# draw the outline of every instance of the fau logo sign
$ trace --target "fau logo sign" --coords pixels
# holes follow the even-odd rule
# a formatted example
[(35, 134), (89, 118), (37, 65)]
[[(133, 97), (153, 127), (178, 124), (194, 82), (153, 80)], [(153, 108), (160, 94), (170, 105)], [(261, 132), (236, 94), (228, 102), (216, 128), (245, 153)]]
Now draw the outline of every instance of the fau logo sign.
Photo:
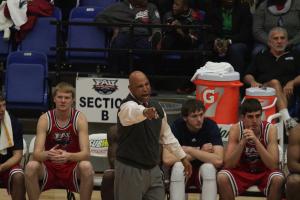
[(99, 79), (93, 79), (94, 82), (93, 89), (100, 94), (107, 95), (109, 95), (115, 92), (118, 88), (117, 84), (118, 80)]

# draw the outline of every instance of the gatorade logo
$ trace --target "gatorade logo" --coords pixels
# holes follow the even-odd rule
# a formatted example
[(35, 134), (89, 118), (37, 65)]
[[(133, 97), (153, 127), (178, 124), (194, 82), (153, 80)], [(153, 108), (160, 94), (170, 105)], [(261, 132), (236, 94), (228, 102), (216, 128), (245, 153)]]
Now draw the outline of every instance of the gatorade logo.
[(211, 89), (206, 89), (203, 93), (203, 99), (205, 103), (209, 103), (210, 104), (214, 103), (215, 99), (215, 96), (214, 95), (215, 91)]
[(206, 108), (205, 116), (210, 117), (215, 117), (216, 111), (218, 104), (224, 93), (224, 88), (217, 87), (215, 88), (210, 88), (206, 86), (200, 86), (199, 89), (199, 93), (202, 94), (200, 98), (203, 101)]

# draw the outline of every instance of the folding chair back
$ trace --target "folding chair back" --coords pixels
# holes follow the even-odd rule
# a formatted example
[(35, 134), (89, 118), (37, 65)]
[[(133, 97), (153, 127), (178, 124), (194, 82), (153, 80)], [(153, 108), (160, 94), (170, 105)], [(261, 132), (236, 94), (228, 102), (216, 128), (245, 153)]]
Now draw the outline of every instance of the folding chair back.
[(47, 110), (48, 106), (48, 67), (47, 58), (45, 54), (37, 52), (23, 52), (19, 51), (17, 52), (13, 52), (8, 56), (7, 61), (5, 81), (5, 87), (7, 107), (9, 108), (30, 109)]

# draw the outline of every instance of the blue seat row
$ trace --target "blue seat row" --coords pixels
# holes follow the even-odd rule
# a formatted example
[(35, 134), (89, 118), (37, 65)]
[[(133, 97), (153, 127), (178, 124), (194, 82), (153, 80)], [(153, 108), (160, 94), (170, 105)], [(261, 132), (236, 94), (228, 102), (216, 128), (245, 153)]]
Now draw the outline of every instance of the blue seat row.
[[(67, 47), (72, 48), (106, 48), (108, 43), (108, 39), (106, 36), (105, 29), (101, 29), (97, 26), (77, 25), (70, 25), (69, 27), (67, 43)], [(104, 51), (102, 52), (97, 52), (75, 51), (67, 51), (67, 61), (72, 64), (75, 63), (90, 63), (107, 64), (108, 53)], [(71, 10), (69, 21), (72, 22), (93, 22), (95, 17), (103, 8), (101, 7), (78, 7)]]
[[(33, 29), (27, 34), (25, 38), (18, 46), (18, 51), (33, 51), (45, 53), (50, 63), (56, 63), (57, 53), (53, 48), (57, 46), (57, 42), (63, 42), (60, 44), (70, 48), (77, 48), (100, 49), (109, 47), (109, 41), (107, 32), (105, 28), (100, 28), (96, 26), (70, 24), (67, 30), (63, 29), (61, 33), (57, 31), (57, 27), (50, 22), (62, 19), (62, 14), (59, 8), (55, 8), (53, 15), (49, 17), (39, 17)], [(65, 63), (70, 64), (91, 64), (108, 65), (108, 51), (80, 51), (68, 50), (62, 52), (61, 58), (65, 58)], [(69, 18), (69, 22), (93, 22), (96, 15), (104, 9), (103, 7), (84, 6), (86, 7), (76, 7), (71, 10)], [(4, 41), (0, 40), (0, 56), (2, 55), (5, 58), (10, 51), (9, 43)], [(181, 59), (181, 54), (172, 54), (164, 55), (163, 58), (167, 60), (175, 60), (176, 62)], [(56, 39), (58, 35), (62, 39), (60, 40)], [(4, 45), (1, 44), (2, 41)]]
[(5, 95), (8, 109), (34, 109), (42, 111), (47, 111), (49, 102), (48, 93), (49, 89), (48, 80), (48, 64), (47, 57), (44, 53), (31, 51), (17, 51), (9, 54), (7, 58), (5, 80)]
[[(54, 63), (56, 58), (56, 51), (50, 48), (56, 47), (57, 43), (57, 27), (53, 24), (51, 22), (62, 19), (62, 15), (59, 8), (55, 8), (53, 15), (49, 17), (39, 17), (33, 29), (26, 35), (25, 39), (21, 41), (17, 48), (18, 51), (34, 51), (44, 53), (47, 55), (49, 62)], [(107, 44), (106, 35), (104, 30), (102, 30), (95, 26), (77, 25), (70, 25), (68, 31), (61, 32), (60, 34), (61, 41), (66, 43), (66, 47), (73, 48), (105, 48)], [(72, 63), (82, 62), (87, 63), (96, 63), (105, 64), (107, 61), (107, 52), (97, 52), (75, 51), (67, 51), (65, 55), (67, 62)], [(69, 21), (74, 22), (93, 22), (95, 15), (103, 9), (103, 7), (76, 7), (71, 10)], [(3, 60), (11, 52), (10, 43), (0, 39), (0, 56)], [(65, 32), (69, 32), (66, 41), (63, 41), (63, 35)], [(0, 32), (0, 37), (2, 36), (3, 32)]]

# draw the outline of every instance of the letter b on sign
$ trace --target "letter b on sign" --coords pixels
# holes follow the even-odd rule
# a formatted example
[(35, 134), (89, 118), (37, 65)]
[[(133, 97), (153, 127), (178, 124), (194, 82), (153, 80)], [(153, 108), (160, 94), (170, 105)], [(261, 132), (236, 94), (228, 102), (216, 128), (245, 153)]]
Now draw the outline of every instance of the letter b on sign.
[(108, 111), (106, 110), (102, 110), (101, 115), (101, 119), (104, 120), (108, 120), (109, 118)]

